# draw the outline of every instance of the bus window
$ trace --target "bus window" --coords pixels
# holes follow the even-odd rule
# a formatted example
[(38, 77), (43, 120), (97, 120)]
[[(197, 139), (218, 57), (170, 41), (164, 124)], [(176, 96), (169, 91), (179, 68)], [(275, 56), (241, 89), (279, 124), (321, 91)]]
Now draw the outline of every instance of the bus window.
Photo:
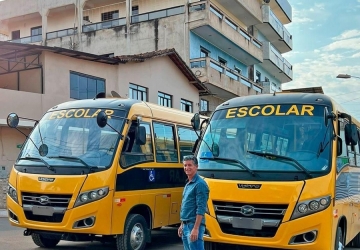
[(128, 167), (139, 163), (153, 161), (154, 159), (152, 147), (152, 139), (151, 135), (150, 124), (143, 122), (139, 125), (145, 127), (146, 131), (146, 145), (140, 145), (136, 143), (136, 127), (138, 126), (137, 122), (133, 122), (126, 137), (125, 136), (125, 140), (120, 160), (121, 167)]
[(196, 140), (198, 138), (194, 130), (189, 128), (179, 127), (178, 128), (179, 147), (180, 149), (180, 158), (182, 162), (183, 157), (187, 155), (193, 155), (192, 150)]
[(177, 149), (175, 141), (175, 129), (173, 125), (169, 125), (160, 123), (154, 123), (156, 122), (153, 123), (154, 129), (155, 140), (156, 152), (156, 161), (159, 162), (178, 162), (178, 156)]

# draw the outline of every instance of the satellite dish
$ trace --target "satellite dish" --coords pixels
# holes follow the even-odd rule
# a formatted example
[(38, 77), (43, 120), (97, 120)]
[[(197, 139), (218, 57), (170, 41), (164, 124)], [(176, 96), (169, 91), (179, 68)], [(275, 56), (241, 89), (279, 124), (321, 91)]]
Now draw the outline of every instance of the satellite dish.
[(114, 97), (121, 98), (121, 97), (116, 91), (112, 90), (111, 93), (112, 97)]

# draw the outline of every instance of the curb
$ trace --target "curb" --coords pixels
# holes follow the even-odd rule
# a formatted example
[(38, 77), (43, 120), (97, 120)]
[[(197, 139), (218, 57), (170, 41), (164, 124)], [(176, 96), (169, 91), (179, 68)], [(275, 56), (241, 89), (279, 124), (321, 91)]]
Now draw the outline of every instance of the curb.
[(4, 209), (0, 209), (0, 218), (7, 218), (8, 216), (7, 210)]

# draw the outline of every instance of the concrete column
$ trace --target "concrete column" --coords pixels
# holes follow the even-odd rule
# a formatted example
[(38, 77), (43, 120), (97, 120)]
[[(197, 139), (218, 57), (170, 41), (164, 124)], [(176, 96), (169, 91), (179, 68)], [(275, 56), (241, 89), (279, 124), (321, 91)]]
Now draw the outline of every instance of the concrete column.
[(83, 48), (81, 40), (82, 28), (84, 22), (83, 19), (83, 13), (85, 5), (87, 1), (88, 0), (75, 0), (76, 2), (77, 14), (78, 12), (77, 19), (78, 17), (77, 24), (78, 22), (77, 29), (77, 33), (78, 45), (77, 50), (83, 51)]
[(47, 25), (47, 18), (49, 13), (49, 9), (42, 9), (41, 13), (40, 13), (42, 17), (42, 45), (46, 45), (46, 41)]

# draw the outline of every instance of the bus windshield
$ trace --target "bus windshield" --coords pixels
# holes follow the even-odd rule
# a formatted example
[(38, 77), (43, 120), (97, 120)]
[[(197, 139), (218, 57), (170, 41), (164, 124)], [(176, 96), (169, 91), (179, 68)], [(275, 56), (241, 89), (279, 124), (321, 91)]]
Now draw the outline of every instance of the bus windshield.
[[(24, 145), (17, 161), (18, 165), (46, 167), (54, 167), (58, 166), (71, 167), (78, 167), (78, 166), (90, 168), (94, 167), (99, 170), (108, 168), (110, 166), (120, 137), (118, 133), (111, 128), (112, 127), (121, 133), (123, 127), (126, 111), (116, 110), (104, 110), (109, 116), (108, 123), (111, 127), (107, 126), (100, 128), (97, 123), (97, 115), (102, 109), (85, 109), (73, 109), (49, 112), (45, 114), (41, 120), (33, 130), (29, 138)], [(45, 153), (41, 154), (38, 150), (42, 145), (46, 145), (47, 149)]]
[(326, 126), (324, 122), (324, 106), (316, 105), (261, 105), (242, 107), (216, 111), (213, 115), (204, 135), (198, 150), (199, 170), (235, 170), (261, 173), (267, 171), (302, 172), (311, 178), (313, 172), (330, 172), (330, 165), (331, 139), (332, 129), (331, 125)]

